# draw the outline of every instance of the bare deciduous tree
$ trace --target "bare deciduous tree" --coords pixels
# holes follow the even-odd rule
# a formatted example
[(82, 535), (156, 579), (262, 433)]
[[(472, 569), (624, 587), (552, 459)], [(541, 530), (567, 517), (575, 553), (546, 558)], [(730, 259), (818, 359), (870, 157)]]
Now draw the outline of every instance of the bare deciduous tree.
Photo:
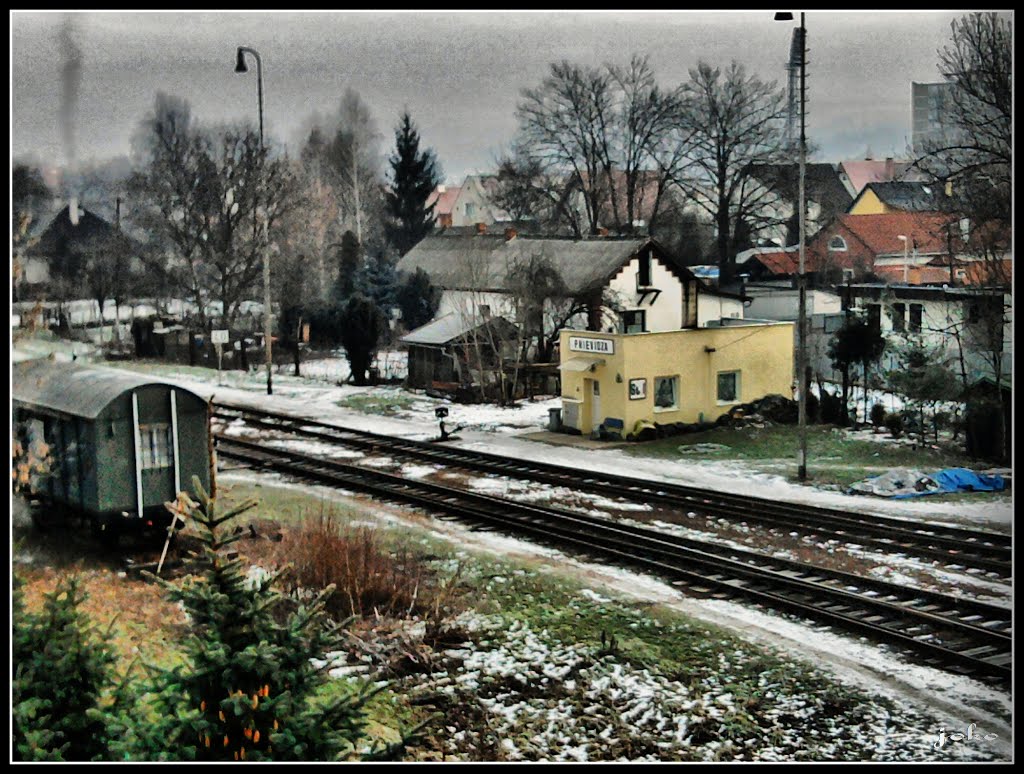
[(764, 82), (752, 75), (748, 76), (744, 67), (735, 61), (724, 71), (701, 61), (690, 73), (690, 81), (683, 87), (682, 96), (685, 101), (680, 115), (689, 143), (687, 172), (675, 178), (694, 202), (714, 219), (717, 229), (717, 249), (721, 282), (728, 282), (732, 276), (733, 261), (743, 228), (757, 228), (762, 209), (773, 192), (761, 185), (752, 177), (750, 165), (787, 161), (784, 140), (785, 98), (774, 82)]
[(230, 327), (243, 301), (254, 296), (262, 270), (264, 252), (273, 248), (280, 236), (278, 227), (289, 210), (302, 204), (291, 168), (284, 158), (272, 158), (251, 127), (230, 127), (214, 131), (198, 128), (185, 101), (159, 94), (152, 114), (144, 121), (137, 136), (142, 165), (131, 182), (131, 191), (148, 205), (138, 214), (138, 224), (149, 229), (162, 244), (161, 259), (167, 262), (168, 276), (182, 294), (196, 305), (201, 325), (208, 325), (207, 302), (219, 300), (224, 324)]

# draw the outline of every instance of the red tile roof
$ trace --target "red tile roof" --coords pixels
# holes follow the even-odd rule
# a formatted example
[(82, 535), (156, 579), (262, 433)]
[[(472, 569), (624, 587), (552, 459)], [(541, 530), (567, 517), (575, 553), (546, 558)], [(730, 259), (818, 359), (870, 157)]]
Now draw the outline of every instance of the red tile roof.
[(949, 216), (941, 213), (915, 212), (893, 212), (883, 214), (861, 215), (842, 214), (838, 216), (838, 221), (857, 236), (874, 255), (893, 255), (903, 253), (905, 248), (904, 242), (898, 238), (901, 234), (911, 239), (906, 251), (913, 253), (916, 248), (918, 253), (948, 253), (946, 232), (950, 220)]
[(902, 179), (910, 167), (912, 162), (887, 159), (876, 160), (868, 159), (841, 162), (840, 167), (846, 175), (854, 189), (855, 195), (860, 193), (868, 183), (887, 182)]
[(436, 202), (437, 203), (434, 210), (434, 214), (438, 216), (451, 214), (456, 200), (462, 187), (456, 186), (444, 186), (444, 191), (438, 190), (443, 186), (439, 186), (431, 194), (427, 201), (427, 207)]

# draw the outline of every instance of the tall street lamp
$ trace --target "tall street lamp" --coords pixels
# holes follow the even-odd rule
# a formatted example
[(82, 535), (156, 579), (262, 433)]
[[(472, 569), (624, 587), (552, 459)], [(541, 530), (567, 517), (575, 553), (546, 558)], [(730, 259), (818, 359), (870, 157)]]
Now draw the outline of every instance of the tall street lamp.
[[(807, 480), (807, 395), (810, 381), (807, 377), (806, 348), (807, 325), (806, 314), (806, 279), (805, 268), (806, 212), (805, 179), (806, 155), (805, 109), (806, 97), (806, 63), (807, 41), (804, 12), (801, 12), (798, 31), (800, 51), (800, 129), (799, 152), (799, 243), (798, 288), (799, 297), (797, 346), (798, 404), (798, 432), (799, 436), (798, 477), (801, 482)], [(779, 12), (775, 14), (775, 21), (793, 21), (793, 14), (789, 12)]]
[[(272, 327), (271, 323), (272, 317), (271, 303), (269, 250), (263, 249), (264, 316), (264, 335), (267, 377), (267, 394), (272, 395), (272, 352), (271, 335)], [(235, 72), (245, 74), (248, 70), (245, 60), (245, 53), (251, 54), (255, 59), (257, 66), (259, 124), (259, 133), (261, 157), (261, 164), (264, 147), (263, 126), (263, 88), (261, 59), (257, 51), (248, 47), (238, 47)], [(256, 235), (256, 211), (255, 204), (256, 198), (254, 193), (254, 239)]]

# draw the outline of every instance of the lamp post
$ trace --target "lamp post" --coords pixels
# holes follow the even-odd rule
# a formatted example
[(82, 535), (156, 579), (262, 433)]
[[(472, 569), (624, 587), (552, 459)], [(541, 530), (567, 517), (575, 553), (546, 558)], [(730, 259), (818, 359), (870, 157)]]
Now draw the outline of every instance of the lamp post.
[[(804, 482), (807, 478), (807, 395), (809, 384), (806, 359), (806, 336), (807, 332), (805, 254), (806, 232), (806, 207), (805, 184), (806, 148), (805, 116), (806, 90), (806, 39), (805, 16), (801, 11), (799, 29), (800, 61), (800, 129), (799, 152), (799, 186), (798, 190), (799, 208), (798, 319), (797, 351), (798, 399), (798, 428), (799, 442), (798, 465), (798, 479)], [(779, 12), (775, 14), (775, 21), (793, 21), (793, 14), (789, 12)]]
[(909, 247), (909, 240), (907, 236), (903, 235), (898, 235), (897, 238), (904, 243), (904, 285), (909, 284), (909, 257), (908, 253)]
[[(263, 249), (264, 314), (264, 335), (267, 378), (267, 394), (272, 395), (272, 351), (271, 346), (272, 316), (270, 282), (270, 266), (269, 250)], [(261, 59), (257, 51), (248, 47), (238, 47), (235, 72), (245, 74), (248, 70), (245, 60), (245, 54), (248, 53), (254, 56), (257, 66), (259, 125), (259, 135), (261, 156), (264, 149), (263, 124), (263, 88)], [(256, 224), (255, 191), (254, 194), (254, 239), (256, 236)]]

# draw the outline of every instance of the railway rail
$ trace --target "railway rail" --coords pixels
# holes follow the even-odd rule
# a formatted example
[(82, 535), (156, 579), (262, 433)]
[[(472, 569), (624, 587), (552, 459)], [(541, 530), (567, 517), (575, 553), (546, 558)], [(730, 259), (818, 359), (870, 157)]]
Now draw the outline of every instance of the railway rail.
[(703, 512), (725, 518), (789, 530), (885, 552), (908, 555), (993, 574), (1007, 580), (1012, 577), (1010, 536), (975, 529), (927, 524), (766, 499), (672, 483), (647, 481), (633, 477), (568, 467), (391, 436), (233, 404), (214, 403), (214, 416), (224, 421), (241, 420), (247, 424), (359, 449), (409, 459), (564, 487), (644, 503)]
[(217, 435), (218, 455), (254, 466), (403, 503), (519, 535), (605, 561), (612, 561), (664, 577), (674, 584), (721, 598), (740, 598), (807, 617), (916, 653), (924, 663), (1003, 684), (1011, 681), (1011, 623), (1009, 610), (973, 601), (935, 594), (734, 549), (710, 550), (710, 546), (645, 528), (552, 508), (526, 504), (334, 461)]

